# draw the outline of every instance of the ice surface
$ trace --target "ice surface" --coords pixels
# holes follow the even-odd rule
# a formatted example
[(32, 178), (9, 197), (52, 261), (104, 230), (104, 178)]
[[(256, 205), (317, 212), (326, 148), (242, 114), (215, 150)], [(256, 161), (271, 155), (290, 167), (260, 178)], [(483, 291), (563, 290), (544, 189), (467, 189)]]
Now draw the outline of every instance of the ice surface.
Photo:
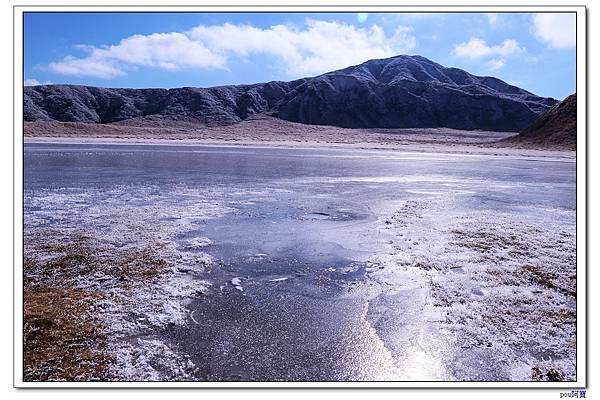
[[(150, 146), (140, 153), (134, 147), (85, 149), (66, 147), (25, 148), (25, 256), (34, 261), (26, 276), (30, 281), (66, 285), (106, 294), (97, 304), (98, 318), (106, 325), (114, 375), (126, 380), (228, 380), (235, 376), (250, 380), (542, 380), (557, 377), (572, 381), (575, 376), (575, 163), (545, 160), (493, 157), (394, 155), (388, 152), (334, 150), (313, 156), (309, 150), (238, 149), (208, 148), (199, 153)], [(81, 247), (84, 260), (92, 253), (94, 269), (78, 271), (83, 263), (58, 272), (37, 268)], [(114, 273), (120, 263), (137, 274), (135, 278)], [(154, 275), (153, 263), (160, 267), (160, 274)]]

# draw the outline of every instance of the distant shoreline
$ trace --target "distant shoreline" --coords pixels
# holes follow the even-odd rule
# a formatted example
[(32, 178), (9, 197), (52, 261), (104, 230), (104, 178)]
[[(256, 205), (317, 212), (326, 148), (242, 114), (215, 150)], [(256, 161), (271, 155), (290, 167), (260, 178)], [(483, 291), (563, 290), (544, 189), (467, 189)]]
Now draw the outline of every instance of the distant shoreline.
[(433, 144), (421, 145), (417, 144), (393, 145), (366, 143), (333, 143), (308, 141), (304, 142), (288, 141), (248, 141), (226, 140), (186, 139), (131, 138), (87, 137), (76, 138), (71, 136), (24, 136), (24, 144), (55, 144), (78, 145), (92, 144), (97, 145), (150, 145), (173, 146), (201, 146), (255, 148), (323, 149), (390, 151), (396, 152), (425, 153), (482, 156), (502, 156), (525, 157), (554, 158), (564, 160), (574, 160), (576, 155), (574, 151), (564, 150), (552, 150), (499, 147), (486, 147), (471, 145), (463, 145)]
[(512, 132), (466, 131), (442, 128), (396, 129), (353, 129), (316, 125), (309, 125), (284, 121), (266, 116), (259, 116), (234, 125), (216, 126), (165, 124), (146, 125), (92, 124), (53, 122), (25, 122), (24, 127), (24, 143), (67, 143), (197, 145), (308, 148), (335, 148), (459, 154), (523, 156), (575, 158), (575, 152), (570, 150), (536, 148), (496, 142), (516, 135)]

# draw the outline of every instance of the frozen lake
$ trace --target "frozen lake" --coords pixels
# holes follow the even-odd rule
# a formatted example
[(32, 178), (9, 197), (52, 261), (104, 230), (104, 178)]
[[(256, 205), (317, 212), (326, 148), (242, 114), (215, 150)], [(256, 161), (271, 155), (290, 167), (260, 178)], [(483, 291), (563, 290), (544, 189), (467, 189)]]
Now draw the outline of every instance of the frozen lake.
[[(533, 367), (560, 369), (566, 379), (573, 379), (574, 351), (564, 344), (576, 341), (568, 322), (558, 330), (555, 320), (532, 325), (527, 307), (572, 313), (575, 296), (570, 292), (575, 268), (575, 162), (568, 160), (499, 156), (404, 153), (372, 150), (143, 145), (25, 144), (25, 232), (43, 231), (82, 232), (116, 248), (157, 243), (170, 251), (180, 274), (205, 283), (208, 288), (200, 295), (182, 298), (186, 317), (175, 323), (151, 325), (152, 329), (132, 328), (130, 338), (122, 330), (118, 340), (134, 343), (133, 337), (159, 341), (175, 353), (186, 355), (194, 366), (185, 376), (149, 361), (160, 379), (264, 381), (291, 380), (310, 381), (381, 380), (531, 380)], [(512, 310), (503, 321), (494, 320), (499, 309)], [(200, 256), (211, 259), (200, 268), (194, 266)], [(545, 268), (552, 268), (552, 286), (547, 283)], [(152, 319), (129, 312), (125, 319)]]

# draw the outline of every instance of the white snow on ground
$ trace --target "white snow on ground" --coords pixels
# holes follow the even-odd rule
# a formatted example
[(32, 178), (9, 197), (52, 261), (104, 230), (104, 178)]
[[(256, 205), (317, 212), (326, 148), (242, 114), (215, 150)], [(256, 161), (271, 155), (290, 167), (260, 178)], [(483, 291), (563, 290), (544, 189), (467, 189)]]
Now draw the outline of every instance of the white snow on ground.
[[(25, 194), (25, 205), (39, 211), (25, 213), (26, 240), (25, 257), (41, 264), (63, 254), (47, 250), (64, 246), (66, 253), (80, 251), (84, 258), (79, 267), (90, 267), (89, 271), (73, 270), (50, 271), (39, 268), (27, 272), (34, 282), (45, 285), (54, 284), (99, 292), (106, 296), (96, 304), (97, 318), (109, 336), (108, 351), (115, 361), (110, 366), (110, 377), (120, 380), (186, 380), (195, 368), (189, 357), (153, 335), (168, 326), (184, 324), (187, 318), (186, 302), (208, 291), (209, 284), (195, 276), (214, 262), (209, 255), (198, 250), (211, 244), (210, 240), (200, 237), (189, 239), (188, 247), (178, 248), (178, 236), (193, 229), (208, 218), (214, 218), (235, 210), (214, 202), (214, 193), (201, 192), (183, 187), (166, 188), (121, 186), (108, 191), (87, 188), (85, 192), (66, 189), (43, 190)], [(134, 272), (137, 276), (126, 276)]]
[[(370, 268), (372, 278), (381, 284), (385, 291), (371, 299), (369, 314), (375, 328), (382, 326), (378, 333), (401, 365), (411, 372), (409, 379), (456, 380), (575, 380), (575, 210), (551, 209), (533, 206), (514, 207), (510, 212), (494, 210), (469, 210), (464, 207), (462, 194), (421, 194), (393, 205), (395, 212), (380, 221), (382, 234), (389, 236), (388, 253), (370, 261), (383, 268)], [(407, 323), (390, 332), (389, 325), (377, 323), (386, 318), (404, 318)]]
[(206, 247), (212, 244), (212, 242), (209, 238), (205, 237), (196, 237), (188, 241), (189, 246), (192, 248), (201, 248)]
[(241, 284), (242, 281), (240, 277), (236, 277), (232, 279), (231, 280), (231, 284), (238, 290), (242, 292), (244, 291), (243, 287)]

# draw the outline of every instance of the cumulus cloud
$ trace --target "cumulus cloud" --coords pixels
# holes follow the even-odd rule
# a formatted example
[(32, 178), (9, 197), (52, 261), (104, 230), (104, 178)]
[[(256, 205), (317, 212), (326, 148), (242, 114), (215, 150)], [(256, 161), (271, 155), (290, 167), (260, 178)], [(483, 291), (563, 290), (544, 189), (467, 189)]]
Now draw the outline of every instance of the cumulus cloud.
[(549, 47), (562, 49), (575, 47), (576, 43), (576, 15), (573, 13), (544, 13), (534, 15), (533, 20), (533, 32), (536, 37), (548, 45)]
[(203, 43), (218, 54), (244, 56), (255, 54), (265, 54), (275, 56), (281, 60), (290, 75), (320, 73), (358, 63), (374, 58), (383, 58), (413, 49), (416, 43), (409, 27), (398, 27), (394, 34), (388, 37), (380, 26), (374, 25), (369, 28), (356, 28), (355, 26), (334, 22), (315, 20), (307, 20), (307, 29), (299, 29), (285, 25), (276, 25), (267, 29), (260, 29), (252, 26), (227, 24), (216, 26), (199, 26), (190, 31), (190, 37)]
[(80, 46), (88, 55), (78, 58), (70, 56), (48, 65), (48, 69), (59, 74), (78, 76), (90, 76), (108, 79), (124, 74), (129, 70), (141, 67), (151, 67), (168, 70), (193, 69), (226, 69), (229, 60), (234, 57), (244, 58), (256, 55), (269, 55), (279, 60), (289, 75), (317, 74), (365, 61), (372, 58), (383, 58), (412, 50), (417, 44), (410, 28), (400, 26), (389, 36), (377, 25), (361, 28), (343, 23), (308, 19), (304, 28), (285, 25), (275, 25), (268, 28), (259, 28), (249, 25), (227, 23), (222, 25), (198, 26), (186, 32), (156, 33), (149, 35), (135, 35), (121, 40), (118, 44), (104, 47)]
[(123, 72), (118, 68), (111, 64), (111, 62), (94, 56), (83, 58), (76, 58), (71, 56), (67, 56), (60, 61), (51, 63), (48, 65), (48, 69), (53, 72), (63, 75), (76, 76), (88, 76), (109, 79), (123, 74)]
[(454, 47), (453, 54), (457, 57), (472, 60), (486, 60), (486, 65), (491, 69), (496, 70), (501, 68), (505, 65), (507, 58), (524, 53), (526, 51), (516, 40), (510, 39), (504, 40), (501, 44), (495, 45), (489, 45), (482, 39), (475, 37), (471, 37), (469, 41), (458, 44)]
[(80, 76), (89, 76), (108, 79), (124, 74), (127, 69), (143, 66), (174, 70), (189, 68), (223, 68), (225, 61), (220, 55), (215, 54), (198, 42), (191, 40), (186, 34), (174, 32), (170, 33), (159, 33), (148, 35), (134, 35), (122, 40), (116, 45), (108, 46), (100, 48), (91, 46), (77, 46), (88, 53), (87, 57), (79, 58), (69, 56), (59, 61), (51, 63), (47, 67), (52, 71), (63, 75)]
[(454, 53), (457, 57), (475, 59), (479, 59), (493, 56), (506, 57), (522, 53), (526, 50), (518, 45), (518, 41), (511, 39), (504, 40), (501, 45), (494, 45), (490, 46), (483, 40), (473, 36), (468, 42), (461, 43), (455, 46)]

